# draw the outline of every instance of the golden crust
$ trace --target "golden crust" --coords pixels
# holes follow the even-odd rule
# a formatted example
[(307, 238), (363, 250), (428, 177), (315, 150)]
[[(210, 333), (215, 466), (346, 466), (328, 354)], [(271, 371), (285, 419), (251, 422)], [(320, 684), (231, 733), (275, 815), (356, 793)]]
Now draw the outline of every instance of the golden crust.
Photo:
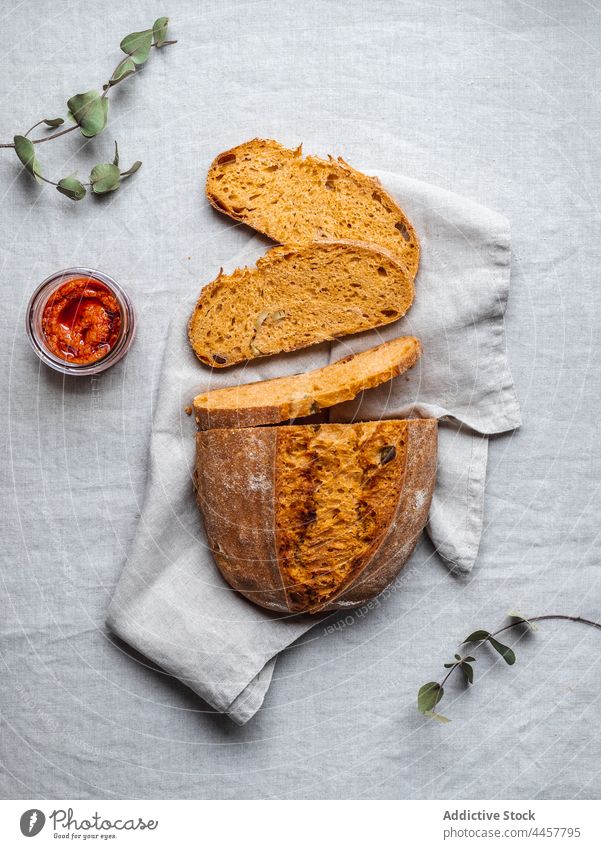
[[(394, 579), (408, 559), (426, 522), (435, 481), (437, 433), (436, 419), (398, 421), (399, 435), (404, 447), (395, 487), (384, 481), (386, 496), (395, 499), (391, 509), (378, 513), (361, 560), (320, 603), (312, 604), (309, 596), (305, 607), (299, 604), (299, 595), (291, 592), (286, 583), (290, 573), (283, 568), (281, 543), (276, 530), (283, 527), (282, 516), (277, 513), (283, 503), (278, 496), (278, 452), (289, 451), (289, 435), (302, 437), (314, 429), (311, 425), (212, 430), (197, 433), (196, 483), (198, 503), (204, 518), (207, 535), (219, 568), (229, 585), (260, 606), (286, 613), (315, 613), (360, 605), (374, 597)], [(360, 424), (321, 425), (325, 434), (332, 432), (347, 435), (354, 429), (368, 429), (370, 438), (385, 428), (388, 442), (394, 421)], [(292, 496), (298, 485), (298, 499), (306, 501), (307, 491), (303, 492), (303, 473), (287, 477)], [(310, 487), (320, 487), (322, 483), (313, 471)], [(319, 449), (315, 455), (308, 458), (309, 464), (319, 463)], [(309, 523), (320, 521), (319, 505), (315, 516), (309, 516)], [(357, 503), (363, 503), (361, 492)]]
[(193, 406), (198, 427), (202, 430), (213, 428), (234, 428), (273, 424), (314, 414), (320, 410), (354, 398), (360, 392), (372, 388), (401, 374), (413, 366), (421, 354), (420, 341), (413, 337), (401, 337), (307, 373), (210, 391), (194, 397)]

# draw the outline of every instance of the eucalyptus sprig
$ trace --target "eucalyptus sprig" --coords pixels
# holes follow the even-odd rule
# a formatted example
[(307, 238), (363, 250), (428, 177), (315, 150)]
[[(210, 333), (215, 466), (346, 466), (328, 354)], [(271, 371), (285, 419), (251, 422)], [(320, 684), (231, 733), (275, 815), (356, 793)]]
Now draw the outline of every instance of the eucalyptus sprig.
[[(502, 657), (505, 662), (511, 666), (516, 662), (516, 656), (513, 649), (497, 640), (496, 637), (503, 632), (521, 626), (530, 631), (536, 630), (538, 622), (548, 620), (564, 620), (584, 624), (601, 629), (601, 624), (581, 617), (561, 614), (550, 614), (528, 617), (512, 611), (508, 616), (512, 621), (493, 632), (482, 629), (472, 632), (460, 645), (469, 645), (474, 653), (487, 644)], [(437, 706), (444, 696), (444, 687), (448, 679), (457, 671), (461, 673), (467, 686), (473, 684), (474, 673), (472, 664), (477, 660), (473, 655), (463, 656), (455, 652), (453, 661), (444, 664), (444, 668), (449, 670), (440, 682), (428, 682), (419, 689), (417, 700), (417, 708), (424, 715), (443, 723), (449, 723), (449, 719), (436, 711)]]
[(143, 165), (139, 160), (123, 172), (119, 168), (119, 155), (116, 141), (114, 160), (110, 163), (101, 163), (93, 167), (88, 182), (81, 182), (74, 173), (55, 182), (43, 176), (35, 146), (60, 137), (78, 129), (84, 137), (91, 138), (101, 133), (107, 125), (109, 106), (108, 97), (110, 90), (145, 64), (153, 47), (159, 49), (178, 42), (166, 38), (169, 19), (161, 16), (154, 23), (152, 29), (131, 33), (122, 39), (119, 47), (127, 55), (119, 63), (108, 80), (102, 87), (102, 92), (92, 90), (72, 96), (67, 102), (67, 116), (73, 125), (52, 134), (30, 139), (29, 134), (41, 124), (50, 129), (61, 127), (66, 121), (62, 117), (44, 118), (36, 123), (25, 133), (15, 135), (12, 143), (1, 143), (0, 148), (12, 148), (24, 167), (37, 181), (54, 185), (60, 193), (75, 201), (81, 200), (86, 194), (86, 186), (96, 195), (103, 195), (118, 189), (122, 179), (133, 175)]

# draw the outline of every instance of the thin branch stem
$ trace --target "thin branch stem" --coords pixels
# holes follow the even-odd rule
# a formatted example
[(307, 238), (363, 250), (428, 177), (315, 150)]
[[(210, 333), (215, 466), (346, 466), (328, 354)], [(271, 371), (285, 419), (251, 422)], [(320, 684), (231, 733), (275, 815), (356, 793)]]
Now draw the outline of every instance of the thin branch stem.
[[(601, 630), (601, 623), (596, 622), (583, 617), (564, 614), (547, 614), (531, 617), (525, 617), (526, 621), (519, 619), (506, 625), (495, 631), (489, 635), (495, 637), (503, 632), (528, 623), (552, 620), (561, 620), (574, 622), (584, 624)], [(457, 661), (449, 670), (439, 685), (441, 689), (449, 678), (461, 664), (461, 661)], [(486, 643), (488, 638), (486, 638), (471, 645), (474, 651)]]
[[(79, 128), (77, 124), (74, 125), (53, 134), (43, 137), (30, 140), (34, 145), (43, 143), (67, 134)], [(0, 148), (13, 148), (15, 147), (14, 143), (0, 143)], [(30, 129), (33, 129), (36, 125)]]
[[(63, 136), (79, 128), (77, 124), (55, 133), (39, 138), (31, 140), (34, 145), (43, 143)], [(14, 143), (0, 143), (0, 149), (14, 149), (15, 147)], [(44, 122), (44, 118), (31, 127), (24, 136), (27, 137), (31, 131)], [(168, 45), (176, 44), (178, 40), (167, 40), (162, 43), (161, 47)], [(111, 87), (110, 86), (104, 90), (101, 99), (103, 99), (107, 97)], [(157, 47), (157, 45), (153, 43), (150, 47)]]
[(42, 119), (39, 121), (30, 128), (24, 135), (24, 137), (28, 137), (31, 132), (37, 127), (44, 123), (44, 119)]
[(78, 129), (77, 123), (58, 132), (42, 138), (35, 139), (31, 140), (34, 145), (46, 142), (59, 137), (65, 135)]
[[(547, 614), (528, 618), (529, 622), (543, 621), (548, 620), (563, 620), (576, 622), (600, 629), (601, 629), (601, 623), (578, 616), (574, 616), (559, 614)], [(519, 625), (524, 624), (521, 619), (500, 628), (491, 635), (495, 636), (503, 632)]]
[[(601, 630), (601, 623), (578, 616), (573, 616), (561, 614), (547, 614), (528, 618), (526, 623), (521, 619), (512, 622), (491, 633), (490, 636), (494, 637), (506, 631), (525, 624), (528, 622), (535, 622), (549, 620), (562, 620), (575, 622), (588, 625)], [(477, 649), (487, 642), (488, 637), (473, 644)]]
[(457, 662), (451, 667), (446, 675), (440, 683), (440, 687), (442, 688), (448, 679), (455, 670), (460, 664), (460, 662)]
[(55, 182), (46, 178), (40, 174), (35, 175), (41, 180), (46, 183), (52, 185), (56, 187), (59, 184)]

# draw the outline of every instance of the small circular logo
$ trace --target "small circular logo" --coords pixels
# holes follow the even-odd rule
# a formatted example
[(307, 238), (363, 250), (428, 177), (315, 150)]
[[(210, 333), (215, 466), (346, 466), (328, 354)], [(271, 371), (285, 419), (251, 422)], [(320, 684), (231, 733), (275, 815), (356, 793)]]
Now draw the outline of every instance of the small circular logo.
[(20, 819), (20, 828), (23, 835), (27, 837), (33, 837), (40, 833), (45, 823), (45, 815), (40, 809), (29, 809), (23, 813)]

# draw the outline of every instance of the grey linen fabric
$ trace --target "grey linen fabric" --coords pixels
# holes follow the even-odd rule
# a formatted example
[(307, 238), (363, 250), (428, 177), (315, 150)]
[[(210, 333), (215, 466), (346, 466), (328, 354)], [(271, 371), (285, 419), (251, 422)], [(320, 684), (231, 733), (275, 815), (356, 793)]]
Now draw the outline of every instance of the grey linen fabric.
[[(330, 421), (369, 420), (417, 415), (440, 417), (440, 469), (427, 530), (435, 546), (455, 571), (468, 572), (475, 561), (481, 536), (488, 434), (499, 433), (520, 425), (519, 409), (505, 354), (503, 319), (508, 294), (510, 261), (508, 223), (503, 217), (453, 194), (424, 183), (381, 172), (377, 175), (409, 215), (421, 239), (422, 253), (414, 306), (401, 322), (304, 351), (223, 370), (209, 370), (200, 364), (190, 349), (185, 329), (198, 292), (182, 303), (172, 319), (159, 382), (159, 395), (151, 442), (148, 485), (138, 530), (110, 607), (108, 625), (121, 638), (191, 688), (216, 709), (242, 725), (257, 711), (269, 686), (277, 654), (315, 624), (315, 618), (277, 616), (256, 607), (227, 587), (215, 568), (197, 512), (191, 482), (194, 459), (194, 423), (183, 411), (198, 391), (315, 368), (398, 335), (418, 335), (425, 352), (418, 366), (399, 378), (330, 411)], [(266, 247), (259, 237), (227, 266), (249, 261)], [(211, 280), (216, 269), (207, 269), (203, 281)]]
[[(112, 91), (108, 130), (95, 140), (70, 134), (38, 150), (45, 174), (52, 179), (111, 160), (116, 138), (124, 165), (143, 159), (143, 168), (108, 199), (73, 203), (22, 175), (12, 151), (0, 151), (0, 320), (2, 575), (0, 586), (0, 796), (13, 799), (184, 798), (472, 799), (599, 798), (601, 792), (600, 657), (598, 631), (563, 622), (542, 624), (535, 636), (516, 641), (517, 663), (511, 669), (482, 651), (471, 690), (450, 682), (441, 708), (453, 722), (443, 727), (423, 719), (415, 709), (418, 686), (437, 678), (460, 640), (475, 628), (498, 628), (511, 608), (527, 614), (572, 613), (600, 620), (601, 408), (601, 180), (601, 3), (597, 0), (443, 0), (423, 4), (402, 0), (324, 0), (174, 0), (160, 9), (155, 0), (97, 1), (23, 0), (5, 6), (0, 67), (4, 88), (0, 108), (3, 143), (45, 115), (64, 115), (66, 97), (99, 85), (119, 60), (119, 39), (168, 13), (178, 44), (153, 54), (145, 68)], [(354, 166), (401, 172), (453, 191), (500, 212), (511, 222), (512, 268), (506, 326), (508, 354), (524, 425), (509, 434), (481, 438), (489, 445), (482, 535), (476, 565), (469, 574), (450, 574), (425, 534), (400, 582), (370, 610), (329, 617), (278, 655), (271, 686), (254, 718), (241, 727), (105, 631), (105, 616), (138, 524), (148, 477), (149, 448), (167, 327), (176, 309), (228, 258), (244, 252), (250, 233), (214, 212), (202, 198), (202, 178), (216, 152), (258, 135), (323, 156), (341, 155)], [(126, 359), (98, 379), (65, 380), (38, 363), (24, 336), (24, 312), (31, 291), (47, 275), (72, 264), (103, 269), (127, 288), (139, 312), (138, 336)], [(182, 416), (182, 444), (189, 444), (193, 425)], [(458, 455), (451, 443), (438, 480)], [(199, 519), (190, 512), (191, 536), (198, 540)], [(272, 372), (267, 359), (251, 379)]]

